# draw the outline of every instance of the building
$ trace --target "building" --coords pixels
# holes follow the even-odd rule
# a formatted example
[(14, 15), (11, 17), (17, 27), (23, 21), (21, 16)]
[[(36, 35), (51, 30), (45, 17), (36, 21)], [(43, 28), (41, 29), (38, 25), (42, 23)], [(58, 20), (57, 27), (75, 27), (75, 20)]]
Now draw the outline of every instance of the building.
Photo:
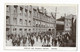
[(20, 35), (24, 35), (35, 32), (36, 33), (41, 32), (45, 32), (49, 30), (50, 28), (52, 32), (53, 31), (55, 33), (56, 33), (55, 26), (56, 28), (56, 23), (55, 20), (56, 22), (55, 18), (56, 20), (55, 15), (54, 17), (52, 13), (48, 14), (45, 8), (44, 10), (44, 7), (41, 7), (41, 8), (37, 6), (33, 6), (29, 5), (25, 6), (21, 5), (6, 5), (6, 34), (8, 35), (13, 34)]
[[(72, 33), (72, 29), (74, 21), (75, 21), (76, 17), (76, 16), (71, 14), (69, 15), (65, 16), (67, 15), (61, 16), (61, 18), (57, 19), (56, 24), (56, 28), (57, 30), (55, 31), (59, 32), (70, 33)], [(74, 19), (73, 20), (73, 18), (74, 18)]]
[(64, 30), (64, 21), (57, 21), (56, 24), (56, 31), (59, 32), (63, 32)]
[(72, 26), (73, 22), (72, 23), (73, 19), (74, 17), (75, 19), (74, 15), (71, 14), (66, 16), (65, 14), (65, 23), (64, 21), (65, 25), (64, 28), (64, 32), (68, 32), (68, 33), (72, 32), (72, 28), (73, 24)]
[(76, 46), (76, 19), (73, 23), (72, 30), (72, 36), (71, 34), (72, 39)]
[(65, 20), (64, 16), (61, 16), (61, 18), (57, 19), (56, 24), (56, 31), (61, 33), (64, 32), (64, 20)]

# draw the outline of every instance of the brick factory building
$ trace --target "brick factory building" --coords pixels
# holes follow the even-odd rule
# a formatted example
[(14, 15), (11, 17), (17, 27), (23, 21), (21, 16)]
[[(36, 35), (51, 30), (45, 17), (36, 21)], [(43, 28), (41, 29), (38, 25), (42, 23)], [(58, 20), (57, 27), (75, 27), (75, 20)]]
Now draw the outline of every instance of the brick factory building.
[(47, 10), (43, 7), (34, 6), (28, 5), (25, 6), (21, 5), (6, 5), (6, 33), (7, 35), (14, 34), (19, 35), (17, 34), (22, 35), (27, 35), (28, 33), (32, 33), (36, 32), (34, 33), (45, 32), (49, 30), (49, 29), (54, 32), (55, 35), (56, 33), (56, 28), (55, 30), (56, 26), (56, 19), (54, 15), (53, 17), (53, 13), (47, 13)]

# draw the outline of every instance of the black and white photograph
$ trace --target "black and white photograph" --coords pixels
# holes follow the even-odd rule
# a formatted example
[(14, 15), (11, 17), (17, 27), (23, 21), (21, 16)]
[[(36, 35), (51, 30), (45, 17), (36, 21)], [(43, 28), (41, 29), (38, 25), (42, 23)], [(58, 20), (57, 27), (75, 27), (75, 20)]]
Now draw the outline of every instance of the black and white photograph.
[(26, 5), (20, 4), (6, 4), (5, 7), (5, 11), (6, 25), (5, 23), (6, 27), (5, 42), (5, 46), (18, 47), (76, 47), (76, 23), (77, 19), (76, 21), (77, 17), (77, 7), (76, 3), (75, 5), (73, 4), (74, 5), (67, 4), (69, 5), (65, 4), (61, 5), (58, 4), (54, 5), (56, 4), (50, 5), (39, 5), (29, 4), (31, 5), (24, 4)]

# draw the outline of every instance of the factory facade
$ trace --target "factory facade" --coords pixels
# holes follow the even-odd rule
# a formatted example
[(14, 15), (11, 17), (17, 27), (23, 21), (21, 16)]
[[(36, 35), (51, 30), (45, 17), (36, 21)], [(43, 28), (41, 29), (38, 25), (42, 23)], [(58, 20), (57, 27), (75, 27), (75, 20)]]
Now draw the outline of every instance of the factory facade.
[(49, 30), (49, 29), (54, 32), (55, 35), (56, 32), (56, 19), (54, 15), (52, 14), (54, 13), (50, 13), (48, 14), (47, 10), (43, 7), (34, 6), (30, 5), (22, 6), (24, 5), (6, 5), (6, 35), (14, 34), (25, 35), (29, 33), (33, 33), (36, 32), (34, 33), (45, 32)]

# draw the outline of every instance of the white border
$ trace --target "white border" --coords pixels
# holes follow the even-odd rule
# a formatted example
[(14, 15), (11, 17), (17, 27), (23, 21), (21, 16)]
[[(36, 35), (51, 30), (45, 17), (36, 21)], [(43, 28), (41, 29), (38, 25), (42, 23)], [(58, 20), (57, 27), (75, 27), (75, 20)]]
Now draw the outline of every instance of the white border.
[[(78, 4), (78, 12), (77, 25), (77, 36), (78, 40), (77, 38), (78, 44), (77, 42), (78, 47), (77, 45), (78, 49), (77, 52), (80, 52), (79, 48), (80, 50), (80, 31), (79, 33), (80, 29), (80, 23), (79, 25), (80, 21), (80, 14), (79, 16), (80, 12), (80, 9), (79, 11), (80, 7), (80, 0), (0, 0), (0, 51), (3, 52), (12, 52), (16, 51), (14, 52), (20, 51), (18, 52), (23, 52), (23, 49), (22, 51), (20, 50), (4, 50), (3, 44), (4, 45), (3, 43), (4, 37), (5, 32), (4, 34), (5, 29), (4, 31), (5, 28), (3, 27), (5, 26), (4, 21), (5, 23), (4, 16), (5, 18), (4, 14), (5, 10), (4, 12), (4, 4), (7, 3), (39, 3), (44, 4), (42, 3), (46, 4), (44, 3), (49, 4)], [(66, 51), (54, 51), (57, 52), (68, 52)], [(37, 49), (37, 52), (46, 52), (44, 51), (38, 51)], [(28, 52), (36, 52), (34, 51), (27, 51)], [(70, 52), (76, 52), (74, 51), (67, 51)], [(50, 51), (45, 51), (48, 52)], [(51, 52), (53, 52), (52, 50)], [(26, 52), (26, 51), (25, 51), (25, 52)]]
[[(4, 34), (5, 39), (4, 44), (4, 49), (10, 50), (8, 49), (13, 50), (56, 50), (61, 51), (59, 50), (64, 50), (77, 51), (77, 44), (76, 44), (76, 47), (27, 47), (29, 46), (25, 47), (19, 46), (21, 47), (14, 46), (16, 47), (10, 46), (6, 46), (6, 36), (5, 38), (6, 35), (5, 36)], [(76, 4), (40, 4), (36, 3), (38, 4), (34, 3), (26, 3), (28, 4), (22, 3), (5, 3), (5, 10), (3, 11), (7, 11), (6, 10), (6, 5), (25, 5), (23, 6), (27, 5), (38, 6), (74, 6), (78, 7), (78, 5)], [(6, 17), (5, 16), (5, 29), (6, 29)], [(77, 39), (76, 37), (76, 43), (77, 43)], [(6, 16), (6, 12), (5, 13), (4, 17), (5, 15)], [(5, 31), (5, 34), (6, 34), (6, 30)], [(77, 33), (76, 36), (77, 37)]]

